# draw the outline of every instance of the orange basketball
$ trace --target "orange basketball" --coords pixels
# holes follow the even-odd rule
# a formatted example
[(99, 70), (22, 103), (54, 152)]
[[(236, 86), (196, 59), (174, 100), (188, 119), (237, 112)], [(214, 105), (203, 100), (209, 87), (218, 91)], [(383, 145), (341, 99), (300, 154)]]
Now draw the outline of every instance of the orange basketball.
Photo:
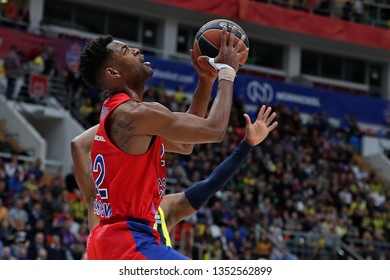
[[(224, 19), (217, 19), (206, 23), (200, 28), (195, 37), (193, 49), (195, 58), (196, 59), (200, 56), (204, 55), (213, 58), (217, 56), (219, 52), (221, 45), (221, 35), (223, 27), (226, 26), (228, 31), (226, 38), (227, 43), (229, 42), (230, 36), (231, 31), (233, 26), (237, 26), (237, 30), (235, 34), (234, 45), (236, 45), (242, 36), (247, 34), (245, 32), (239, 25), (232, 21)], [(246, 37), (243, 44), (239, 50), (242, 51), (249, 47), (249, 42), (248, 37)], [(246, 62), (248, 55), (244, 55), (240, 61), (240, 65), (242, 65)]]

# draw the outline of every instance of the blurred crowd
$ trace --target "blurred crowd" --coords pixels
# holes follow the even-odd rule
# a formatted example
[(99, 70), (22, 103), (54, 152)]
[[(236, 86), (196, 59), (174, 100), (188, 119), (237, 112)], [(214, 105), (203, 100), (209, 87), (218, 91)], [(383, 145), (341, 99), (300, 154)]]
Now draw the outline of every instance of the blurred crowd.
[[(195, 245), (184, 252), (196, 259), (243, 259), (272, 258), (272, 245), (267, 236), (256, 231), (256, 225), (260, 225), (268, 230), (268, 235), (283, 243), (287, 243), (293, 238), (318, 235), (323, 237), (313, 242), (308, 240), (304, 245), (309, 248), (306, 253), (297, 257), (310, 259), (335, 258), (329, 251), (333, 247), (332, 238), (344, 242), (364, 259), (383, 259), (390, 258), (390, 220), (389, 216), (390, 204), (390, 188), (375, 173), (367, 167), (359, 154), (362, 133), (353, 117), (347, 115), (338, 127), (332, 126), (325, 112), (303, 119), (299, 111), (280, 104), (273, 107), (278, 114), (279, 127), (262, 144), (256, 147), (246, 162), (235, 175), (233, 180), (190, 220), (195, 232)], [(169, 177), (177, 180), (172, 189), (178, 191), (194, 182), (205, 179), (221, 160), (225, 159), (243, 137), (244, 129), (243, 106), (237, 99), (234, 105), (228, 134), (222, 144), (198, 145), (190, 156), (170, 155)], [(282, 247), (281, 254), (286, 258), (293, 258), (285, 253)], [(338, 258), (349, 257), (341, 254)], [(301, 238), (299, 243), (305, 243)]]
[(26, 30), (29, 22), (29, 4), (27, 0), (10, 0), (8, 1), (1, 1), (0, 8), (0, 18), (1, 25), (8, 27), (14, 27), (18, 28), (22, 30)]
[[(56, 66), (56, 62), (54, 50), (51, 46), (41, 44), (38, 48), (34, 49), (28, 53), (23, 52), (25, 51), (19, 49), (17, 45), (11, 45), (6, 56), (0, 59), (0, 93), (5, 95), (7, 99), (11, 99), (15, 100), (19, 99), (23, 87), (27, 87), (26, 83), (28, 82), (27, 75), (43, 75), (49, 78), (58, 75), (58, 70)], [(33, 95), (33, 93), (29, 95), (28, 92), (24, 92), (23, 98), (28, 98), (37, 99), (43, 96), (40, 94)]]
[(386, 28), (390, 28), (390, 3), (386, 0), (254, 0), (254, 1), (267, 3), (280, 6), (298, 10), (301, 10), (320, 15), (334, 17), (349, 21)]
[(49, 259), (82, 259), (85, 250), (88, 233), (87, 229), (86, 212), (81, 195), (74, 178), (73, 174), (69, 174), (64, 178), (59, 169), (57, 174), (50, 174), (42, 169), (40, 158), (32, 163), (20, 160), (18, 155), (13, 155), (10, 159), (0, 158), (0, 259), (42, 260)]
[[(346, 116), (338, 128), (331, 124), (325, 112), (305, 117), (296, 109), (291, 109), (279, 104), (273, 107), (278, 114), (279, 126), (262, 144), (256, 147), (232, 180), (195, 215), (178, 225), (171, 234), (178, 249), (193, 259), (248, 259), (271, 258), (292, 259), (297, 257), (310, 259), (325, 258), (335, 258), (329, 248), (333, 248), (332, 237), (343, 241), (355, 252), (366, 259), (380, 259), (389, 258), (390, 226), (390, 189), (372, 170), (367, 167), (359, 154), (362, 134), (353, 116)], [(42, 169), (40, 159), (33, 163), (23, 162), (15, 154), (12, 158), (0, 160), (0, 255), (2, 259), (82, 259), (88, 234), (85, 208), (73, 174), (69, 174), (64, 178), (59, 170), (58, 174), (49, 174)], [(206, 178), (219, 163), (230, 154), (244, 136), (243, 104), (239, 98), (234, 101), (228, 132), (222, 143), (197, 145), (190, 156), (168, 154), (167, 160), (169, 185), (168, 192), (182, 191), (193, 183)], [(181, 87), (168, 95), (163, 83), (148, 87), (144, 101), (158, 101), (174, 111), (186, 111), (189, 101)], [(305, 244), (309, 250), (303, 255), (292, 255), (294, 248), (286, 247), (281, 249), (278, 254), (273, 254), (276, 244), (286, 244), (296, 237), (297, 233), (323, 236), (318, 240)], [(97, 117), (91, 118), (91, 112), (84, 115), (86, 127), (97, 123)], [(99, 95), (90, 95), (88, 105), (101, 103)], [(328, 255), (318, 255), (321, 250), (329, 251)], [(258, 232), (258, 224), (267, 232)], [(88, 112), (81, 108), (88, 104), (81, 104), (78, 110)]]
[(23, 101), (34, 103), (45, 104), (47, 95), (45, 92), (35, 91), (31, 91), (28, 84), (32, 75), (41, 75), (47, 78), (47, 82), (51, 89), (56, 91), (56, 97), (66, 109), (70, 110), (73, 116), (85, 127), (89, 127), (97, 123), (100, 110), (101, 100), (104, 98), (99, 91), (84, 84), (80, 76), (69, 68), (61, 70), (57, 69), (56, 53), (52, 46), (41, 44), (40, 46), (26, 53), (16, 45), (11, 45), (6, 55), (0, 59), (0, 95), (4, 95), (7, 99)]

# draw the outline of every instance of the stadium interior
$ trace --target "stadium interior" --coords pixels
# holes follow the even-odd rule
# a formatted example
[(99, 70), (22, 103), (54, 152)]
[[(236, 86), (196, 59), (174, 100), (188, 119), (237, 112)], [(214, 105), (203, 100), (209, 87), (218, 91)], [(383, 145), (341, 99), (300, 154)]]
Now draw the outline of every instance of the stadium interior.
[[(177, 225), (170, 234), (175, 248), (192, 259), (207, 260), (261, 259), (350, 260), (390, 259), (390, 172), (390, 83), (390, 4), (383, 0), (142, 0), (1, 0), (0, 5), (0, 259), (84, 259), (88, 234), (86, 209), (73, 174), (70, 147), (71, 140), (88, 128), (98, 123), (104, 94), (84, 84), (77, 71), (79, 55), (86, 41), (101, 34), (110, 34), (132, 46), (140, 48), (155, 70), (153, 78), (148, 82), (144, 101), (158, 101), (174, 111), (186, 112), (197, 82), (196, 72), (191, 65), (189, 51), (198, 28), (212, 19), (223, 18), (237, 22), (248, 34), (250, 46), (249, 57), (238, 73), (234, 88), (234, 102), (227, 134), (221, 143), (196, 145), (192, 155), (167, 154), (168, 193), (183, 191), (193, 183), (206, 178), (217, 165), (230, 154), (243, 137), (245, 122), (243, 115), (247, 111), (253, 118), (262, 104), (270, 104), (278, 115), (279, 126), (255, 149), (230, 182), (194, 215)], [(10, 57), (18, 61), (10, 69), (5, 62)]]

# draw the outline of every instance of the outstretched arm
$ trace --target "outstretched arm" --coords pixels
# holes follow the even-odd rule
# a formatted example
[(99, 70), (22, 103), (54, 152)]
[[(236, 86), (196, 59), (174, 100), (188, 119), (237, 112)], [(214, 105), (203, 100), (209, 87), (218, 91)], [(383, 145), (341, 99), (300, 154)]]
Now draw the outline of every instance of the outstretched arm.
[(90, 230), (98, 224), (99, 219), (94, 213), (94, 202), (96, 195), (96, 191), (94, 182), (88, 168), (90, 163), (90, 152), (98, 126), (97, 125), (87, 130), (72, 140), (71, 145), (71, 150), (74, 167), (74, 173), (77, 184), (80, 190), (83, 195), (85, 204), (88, 212), (88, 225)]
[(271, 114), (271, 107), (266, 108), (262, 106), (255, 122), (252, 124), (248, 115), (244, 114), (246, 121), (246, 127), (245, 138), (238, 146), (229, 157), (222, 162), (211, 174), (208, 178), (193, 185), (184, 192), (165, 196), (160, 205), (164, 212), (168, 231), (180, 221), (196, 212), (204, 203), (224, 186), (232, 177), (235, 172), (250, 152), (252, 148), (262, 142), (273, 129), (277, 126), (277, 122), (273, 122), (276, 113)]

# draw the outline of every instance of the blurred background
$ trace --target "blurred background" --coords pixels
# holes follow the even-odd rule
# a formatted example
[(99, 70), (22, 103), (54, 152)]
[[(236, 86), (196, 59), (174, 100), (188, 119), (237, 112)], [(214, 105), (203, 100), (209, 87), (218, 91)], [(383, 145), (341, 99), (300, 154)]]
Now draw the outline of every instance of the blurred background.
[(270, 104), (278, 114), (279, 126), (262, 144), (255, 149), (230, 182), (193, 216), (177, 225), (171, 233), (175, 248), (194, 259), (390, 259), (390, 253), (390, 135), (390, 4), (384, 0), (267, 0), (261, 1), (239, 0), (110, 0), (0, 0), (0, 259), (84, 259), (88, 233), (85, 207), (73, 175), (70, 148), (71, 140), (86, 129), (98, 123), (102, 93), (85, 85), (77, 72), (80, 52), (88, 39), (107, 33), (141, 50), (156, 72), (147, 85), (144, 101), (158, 101), (174, 111), (186, 111), (197, 82), (197, 75), (191, 64), (189, 54), (197, 30), (210, 19), (223, 18), (235, 21), (246, 31), (250, 42), (250, 54), (247, 62), (240, 70), (234, 86), (234, 103), (227, 135), (222, 143), (197, 145), (190, 156), (168, 155), (168, 192), (178, 192), (207, 177), (219, 162), (228, 156), (244, 136), (244, 111), (254, 117), (262, 104)]

